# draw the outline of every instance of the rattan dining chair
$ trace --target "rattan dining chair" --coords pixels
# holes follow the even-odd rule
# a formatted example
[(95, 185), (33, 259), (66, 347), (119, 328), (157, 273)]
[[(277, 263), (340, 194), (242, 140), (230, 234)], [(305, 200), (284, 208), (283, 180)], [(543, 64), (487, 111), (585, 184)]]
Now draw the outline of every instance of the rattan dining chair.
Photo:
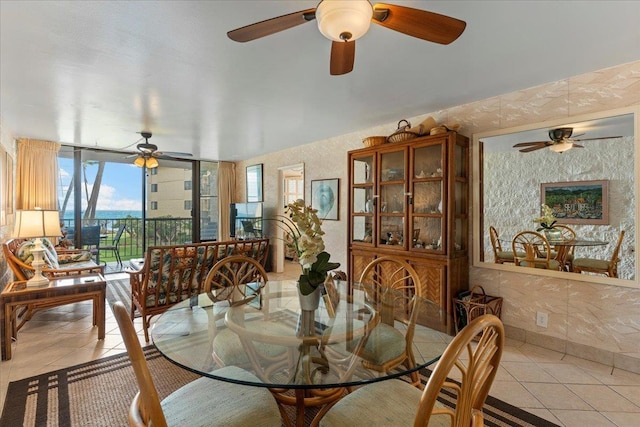
[[(129, 411), (129, 425), (133, 427), (197, 426), (218, 426), (222, 425), (239, 426), (282, 426), (281, 414), (275, 400), (267, 388), (257, 387), (219, 381), (204, 377), (191, 382), (175, 391), (161, 401), (138, 338), (127, 310), (121, 301), (114, 303), (113, 311), (121, 332), (134, 372), (138, 384), (139, 390), (132, 400)], [(258, 380), (254, 375), (237, 367), (220, 368), (227, 370), (238, 370), (236, 378), (246, 377), (248, 382)]]
[(510, 263), (515, 263), (513, 251), (504, 251), (502, 247), (500, 242), (498, 233), (495, 227), (491, 226), (490, 225), (489, 230), (490, 238), (494, 254), (494, 262), (499, 264)]
[(208, 273), (204, 283), (203, 290), (208, 293), (214, 302), (226, 300), (235, 305), (239, 305), (250, 302), (257, 298), (260, 302), (260, 294), (268, 280), (268, 276), (264, 268), (259, 261), (253, 258), (242, 255), (232, 255), (222, 259), (215, 264)]
[(519, 233), (513, 238), (512, 245), (512, 249), (515, 256), (515, 262), (516, 266), (520, 266), (556, 270), (560, 270), (560, 263), (556, 260), (552, 258), (552, 252), (548, 241), (542, 234), (532, 231), (524, 231)]
[(621, 231), (615, 248), (610, 259), (609, 260), (605, 260), (590, 258), (575, 258), (573, 261), (573, 271), (577, 273), (587, 272), (600, 274), (604, 274), (610, 277), (617, 278), (618, 274), (617, 268), (620, 261), (620, 249), (624, 237), (625, 231)]
[[(576, 236), (576, 232), (570, 227), (566, 225), (562, 224), (555, 224), (553, 228), (561, 232), (562, 240), (567, 241), (575, 240)], [(573, 263), (575, 250), (575, 246), (572, 246), (566, 255), (564, 268), (568, 271), (573, 271)], [(558, 252), (552, 249), (551, 258), (557, 259)]]
[[(381, 425), (394, 427), (437, 425), (459, 427), (480, 426), (484, 425), (482, 409), (498, 369), (504, 345), (505, 337), (503, 325), (499, 318), (490, 314), (486, 314), (473, 320), (456, 336), (447, 347), (430, 376), (425, 389), (421, 391), (404, 381), (398, 379), (373, 383), (359, 388), (336, 403), (319, 422), (320, 427), (333, 427), (359, 425)], [(436, 400), (443, 389), (455, 396), (455, 405), (451, 408)], [(462, 378), (459, 382), (453, 382), (449, 378)], [(474, 339), (482, 333), (476, 345)]]
[[(214, 302), (226, 301), (233, 306), (239, 306), (249, 303), (253, 304), (257, 303), (257, 308), (262, 308), (262, 290), (268, 282), (268, 276), (262, 264), (255, 259), (242, 255), (233, 255), (224, 258), (216, 263), (208, 273), (204, 283), (203, 289)], [(243, 366), (250, 367), (251, 363), (241, 342), (235, 334), (228, 329), (223, 329), (213, 338), (212, 347), (216, 349), (212, 353), (213, 360), (220, 366)], [(271, 346), (267, 343), (258, 347), (260, 352), (271, 357), (277, 357), (287, 350), (280, 346)], [(250, 329), (250, 323), (246, 326)], [(226, 345), (221, 345), (222, 341)]]
[[(381, 316), (381, 321), (372, 331), (363, 350), (361, 355), (364, 359), (363, 364), (366, 368), (384, 372), (388, 372), (401, 365), (406, 366), (409, 370), (415, 366), (415, 362), (412, 349), (417, 310), (413, 310), (415, 296), (423, 297), (423, 290), (419, 276), (412, 266), (405, 260), (390, 256), (383, 256), (372, 261), (365, 268), (358, 282), (365, 285), (365, 289), (376, 289), (375, 293), (367, 295)], [(414, 371), (411, 375), (412, 383), (416, 386), (421, 387), (418, 374)], [(396, 327), (402, 325), (402, 330)]]

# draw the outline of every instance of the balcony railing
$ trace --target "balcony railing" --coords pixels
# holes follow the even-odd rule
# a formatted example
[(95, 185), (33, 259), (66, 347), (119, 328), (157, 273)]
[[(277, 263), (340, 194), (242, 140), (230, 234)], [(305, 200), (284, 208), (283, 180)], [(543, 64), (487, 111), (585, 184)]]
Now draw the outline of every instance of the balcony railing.
[[(82, 220), (82, 226), (101, 225), (101, 240), (104, 245), (111, 245), (121, 224), (125, 224), (125, 230), (119, 241), (119, 252), (122, 259), (127, 260), (134, 258), (141, 258), (143, 254), (143, 242), (142, 238), (143, 222), (140, 218), (126, 217), (128, 218), (103, 218), (87, 220)], [(145, 247), (161, 245), (177, 245), (192, 242), (192, 218), (147, 218), (144, 224), (146, 232), (146, 243)], [(75, 241), (73, 236), (74, 220), (64, 219), (64, 226), (67, 231), (67, 239)], [(100, 256), (101, 261), (110, 262), (115, 261), (115, 255), (104, 251)], [(214, 240), (217, 235), (206, 235), (207, 240)], [(218, 227), (213, 227), (216, 231)]]

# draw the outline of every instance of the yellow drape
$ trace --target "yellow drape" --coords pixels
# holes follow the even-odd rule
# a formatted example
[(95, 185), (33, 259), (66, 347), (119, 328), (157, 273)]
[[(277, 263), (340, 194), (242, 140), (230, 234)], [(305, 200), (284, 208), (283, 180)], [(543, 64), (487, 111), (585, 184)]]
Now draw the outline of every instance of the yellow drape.
[(230, 203), (232, 203), (235, 197), (235, 163), (229, 162), (219, 162), (218, 171), (218, 216), (219, 220), (218, 231), (218, 241), (230, 240)]
[(54, 142), (28, 139), (18, 139), (17, 150), (16, 187), (16, 209), (32, 209), (38, 207), (44, 209), (58, 209), (56, 188), (58, 173), (58, 163), (57, 154), (60, 148), (60, 144)]

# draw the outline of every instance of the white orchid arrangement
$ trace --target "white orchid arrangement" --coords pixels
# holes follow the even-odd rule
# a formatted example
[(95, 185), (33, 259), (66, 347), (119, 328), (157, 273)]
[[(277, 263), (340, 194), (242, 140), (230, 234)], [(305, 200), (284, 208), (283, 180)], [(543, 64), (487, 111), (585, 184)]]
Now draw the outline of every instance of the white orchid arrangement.
[(535, 231), (541, 231), (545, 229), (553, 229), (556, 222), (556, 218), (553, 214), (553, 210), (546, 204), (541, 204), (543, 214), (541, 217), (533, 219), (535, 223), (540, 223), (540, 227)]
[(329, 262), (330, 256), (325, 250), (323, 238), (324, 233), (321, 228), (322, 222), (317, 215), (317, 210), (305, 205), (303, 200), (299, 199), (294, 202), (288, 204), (285, 208), (286, 215), (277, 220), (290, 238), (290, 241), (286, 242), (287, 246), (297, 254), (302, 268), (302, 273), (298, 279), (300, 291), (303, 295), (308, 295), (320, 286), (325, 280), (329, 271), (339, 267), (339, 263)]

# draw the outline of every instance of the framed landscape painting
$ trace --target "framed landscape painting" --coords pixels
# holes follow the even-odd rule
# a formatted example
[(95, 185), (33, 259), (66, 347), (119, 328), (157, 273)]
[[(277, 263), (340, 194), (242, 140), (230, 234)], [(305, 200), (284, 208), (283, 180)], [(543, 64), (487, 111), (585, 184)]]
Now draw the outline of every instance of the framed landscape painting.
[(600, 225), (609, 223), (608, 194), (608, 181), (604, 180), (596, 181), (583, 181), (548, 183), (541, 183), (541, 203), (549, 206), (552, 210), (559, 223), (568, 224), (593, 224)]

